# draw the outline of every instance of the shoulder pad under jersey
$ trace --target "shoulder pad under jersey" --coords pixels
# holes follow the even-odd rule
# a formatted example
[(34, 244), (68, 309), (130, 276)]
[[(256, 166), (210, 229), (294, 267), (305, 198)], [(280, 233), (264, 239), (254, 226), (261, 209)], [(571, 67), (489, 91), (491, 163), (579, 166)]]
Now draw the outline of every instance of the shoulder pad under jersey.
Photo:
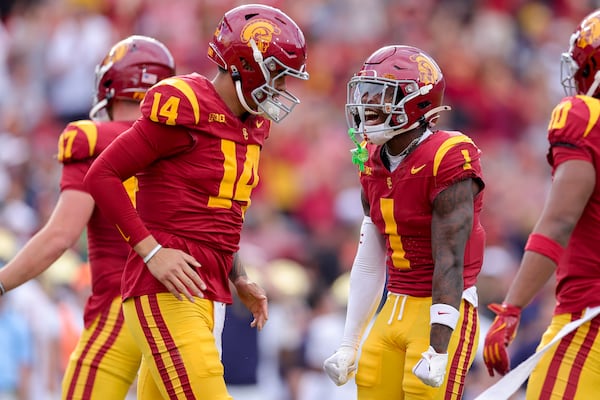
[(191, 78), (184, 76), (164, 79), (150, 89), (145, 96), (141, 106), (142, 115), (152, 121), (168, 125), (174, 125), (194, 127), (200, 120), (200, 103), (196, 93), (198, 89), (198, 84)]
[(471, 138), (459, 132), (445, 132), (447, 133), (435, 150), (433, 157), (433, 175), (437, 176), (444, 171), (456, 169), (460, 172), (475, 169), (475, 174), (480, 175), (479, 167), (480, 151)]
[(575, 145), (582, 143), (590, 134), (594, 133), (598, 134), (600, 130), (598, 123), (600, 116), (600, 100), (596, 99), (592, 97), (579, 95), (565, 98), (554, 108), (548, 127), (548, 139), (550, 144), (563, 143), (569, 143)]
[(96, 123), (90, 120), (82, 120), (69, 123), (64, 129), (60, 135), (58, 141), (58, 153), (57, 157), (59, 162), (64, 163), (83, 160), (97, 156), (98, 132)]

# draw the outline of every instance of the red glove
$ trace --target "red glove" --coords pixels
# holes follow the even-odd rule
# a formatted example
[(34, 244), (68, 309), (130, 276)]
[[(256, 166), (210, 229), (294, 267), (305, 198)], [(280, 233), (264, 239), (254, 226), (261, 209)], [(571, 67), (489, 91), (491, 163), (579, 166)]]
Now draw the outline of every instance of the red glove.
[(504, 303), (502, 305), (493, 303), (487, 307), (497, 315), (489, 329), (485, 338), (483, 356), (486, 367), (487, 366), (489, 375), (494, 377), (494, 370), (504, 376), (510, 369), (510, 360), (506, 348), (512, 342), (516, 335), (519, 324), (521, 312), (521, 308), (516, 306)]

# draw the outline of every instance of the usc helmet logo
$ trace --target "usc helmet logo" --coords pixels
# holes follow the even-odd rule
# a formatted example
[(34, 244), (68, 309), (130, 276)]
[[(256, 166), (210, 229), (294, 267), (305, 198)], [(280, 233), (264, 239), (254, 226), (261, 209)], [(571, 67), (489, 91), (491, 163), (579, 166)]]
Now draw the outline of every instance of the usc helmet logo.
[(410, 59), (416, 63), (419, 74), (419, 80), (424, 84), (432, 84), (438, 81), (440, 77), (440, 72), (437, 66), (433, 62), (430, 58), (422, 54), (411, 55)]
[(253, 38), (261, 53), (265, 53), (273, 39), (273, 35), (279, 35), (281, 32), (280, 28), (275, 25), (270, 21), (265, 19), (259, 19), (251, 21), (243, 27), (240, 37), (242, 41), (250, 46), (249, 42)]
[(586, 21), (582, 27), (580, 33), (579, 37), (576, 43), (577, 47), (584, 48), (589, 45), (592, 45), (597, 42), (600, 37), (600, 18), (594, 17)]
[(101, 67), (102, 66), (110, 65), (120, 60), (128, 53), (129, 49), (129, 43), (124, 43), (122, 42), (115, 46), (111, 50), (101, 63)]

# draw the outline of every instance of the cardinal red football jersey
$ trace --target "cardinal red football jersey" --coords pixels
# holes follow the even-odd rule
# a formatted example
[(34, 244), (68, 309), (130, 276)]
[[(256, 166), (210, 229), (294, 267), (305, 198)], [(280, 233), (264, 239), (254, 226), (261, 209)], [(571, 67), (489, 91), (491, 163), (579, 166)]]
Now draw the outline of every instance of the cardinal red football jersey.
[(596, 186), (586, 206), (573, 231), (565, 252), (558, 265), (556, 273), (557, 279), (556, 293), (557, 303), (554, 314), (578, 312), (588, 307), (600, 305), (600, 254), (598, 250), (598, 239), (600, 235), (600, 167), (600, 100), (586, 96), (566, 97), (555, 108), (549, 125), (548, 138), (551, 147), (547, 157), (554, 173), (560, 164), (569, 160), (584, 160), (593, 164), (596, 172)]
[[(369, 156), (364, 171), (360, 173), (360, 181), (370, 205), (370, 216), (381, 233), (385, 238), (387, 247), (388, 291), (420, 297), (431, 296), (434, 265), (432, 256), (431, 229), (433, 202), (436, 196), (455, 182), (466, 179), (475, 179), (483, 186), (483, 182), (480, 161), (480, 151), (469, 137), (457, 132), (436, 131), (425, 139), (413, 152), (409, 153), (394, 172), (390, 172), (383, 164), (380, 153), (381, 147), (368, 144)], [(480, 214), (482, 207), (482, 191), (475, 198), (473, 224), (471, 235), (466, 245), (464, 260), (464, 288), (474, 285), (482, 264), (485, 238), (485, 234), (480, 222)]]
[[(88, 259), (91, 269), (92, 293), (87, 301), (84, 313), (84, 321), (87, 326), (93, 321), (100, 311), (108, 308), (115, 297), (119, 297), (121, 276), (130, 248), (124, 241), (114, 225), (109, 222), (98, 207), (95, 208), (87, 225), (88, 253)], [(86, 120), (69, 123), (60, 135), (58, 142), (58, 159), (63, 165), (60, 187), (61, 191), (70, 190), (87, 191), (83, 183), (84, 177), (94, 159), (120, 134), (131, 126), (134, 121), (124, 122), (95, 122)], [(134, 178), (124, 183), (132, 201), (135, 201), (135, 193), (136, 183)]]
[[(243, 119), (236, 116), (221, 99), (208, 79), (197, 73), (163, 80), (148, 91), (141, 106), (143, 116), (111, 145), (116, 151), (106, 151), (98, 161), (104, 163), (121, 178), (137, 173), (139, 188), (137, 199), (137, 215), (121, 194), (109, 189), (116, 186), (114, 175), (93, 175), (106, 190), (94, 194), (98, 204), (109, 203), (117, 206), (117, 210), (108, 214), (132, 246), (136, 244), (151, 232), (164, 247), (178, 248), (194, 256), (202, 265), (198, 272), (207, 284), (206, 298), (231, 303), (228, 279), (233, 253), (238, 250), (245, 209), (249, 208), (251, 192), (259, 182), (258, 169), (260, 151), (269, 131), (270, 122), (262, 117), (250, 115)], [(133, 253), (127, 263), (123, 277), (123, 297), (127, 297), (168, 291), (163, 285), (153, 277), (139, 256)]]

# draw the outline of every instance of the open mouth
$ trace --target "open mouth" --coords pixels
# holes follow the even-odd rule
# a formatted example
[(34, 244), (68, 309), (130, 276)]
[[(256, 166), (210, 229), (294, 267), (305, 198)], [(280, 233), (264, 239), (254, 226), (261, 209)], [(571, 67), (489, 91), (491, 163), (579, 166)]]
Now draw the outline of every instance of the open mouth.
[(381, 121), (382, 121), (383, 114), (380, 109), (370, 108), (366, 108), (364, 114), (365, 122), (364, 120), (365, 125), (375, 125)]

